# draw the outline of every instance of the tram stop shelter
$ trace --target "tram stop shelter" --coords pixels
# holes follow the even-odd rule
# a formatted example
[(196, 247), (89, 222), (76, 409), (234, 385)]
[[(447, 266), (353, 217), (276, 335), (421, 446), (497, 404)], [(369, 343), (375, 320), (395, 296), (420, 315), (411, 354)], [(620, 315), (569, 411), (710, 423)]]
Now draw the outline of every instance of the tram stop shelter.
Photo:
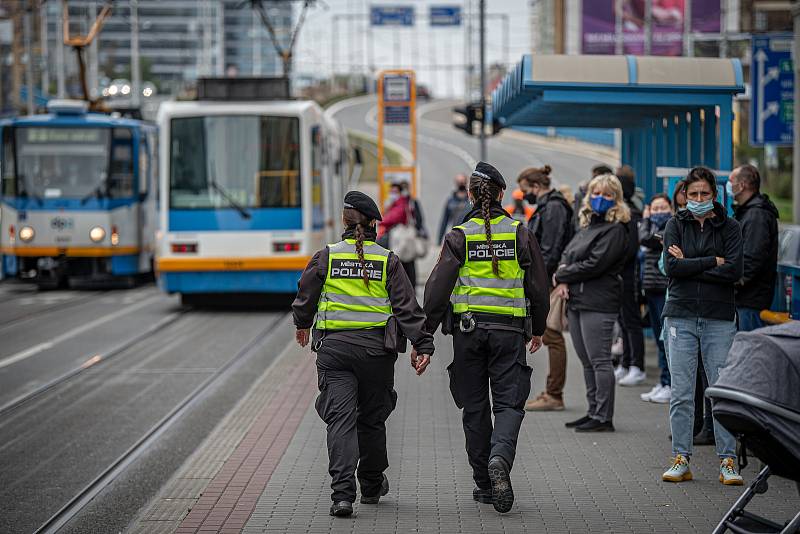
[(647, 197), (663, 189), (656, 179), (656, 167), (688, 167), (704, 165), (713, 169), (730, 170), (733, 163), (733, 96), (745, 91), (741, 63), (736, 59), (631, 56), (575, 55), (525, 55), (492, 94), (492, 119), (502, 127), (543, 126), (548, 127), (619, 128), (621, 132), (621, 162), (632, 166)]

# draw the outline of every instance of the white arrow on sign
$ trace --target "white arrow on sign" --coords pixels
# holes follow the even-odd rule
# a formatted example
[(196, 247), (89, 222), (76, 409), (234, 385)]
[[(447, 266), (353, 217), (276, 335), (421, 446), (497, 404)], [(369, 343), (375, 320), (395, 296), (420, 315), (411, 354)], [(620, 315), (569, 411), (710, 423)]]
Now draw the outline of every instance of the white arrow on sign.
[(779, 71), (778, 67), (771, 67), (765, 74), (765, 64), (768, 60), (768, 56), (763, 49), (759, 49), (756, 53), (754, 58), (757, 64), (758, 82), (757, 93), (757, 97), (759, 108), (758, 113), (756, 142), (764, 143), (764, 131), (766, 119), (774, 115), (777, 115), (779, 110), (779, 102), (774, 102), (764, 103), (764, 92), (766, 85), (779, 78)]

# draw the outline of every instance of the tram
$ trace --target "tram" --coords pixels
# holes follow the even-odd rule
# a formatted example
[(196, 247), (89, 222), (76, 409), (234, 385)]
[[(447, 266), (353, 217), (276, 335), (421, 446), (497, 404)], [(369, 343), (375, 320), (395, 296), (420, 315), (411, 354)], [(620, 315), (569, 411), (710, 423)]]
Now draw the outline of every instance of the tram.
[[(216, 294), (295, 293), (299, 276), (313, 253), (326, 243), (336, 241), (341, 230), (341, 203), (350, 166), (347, 138), (342, 128), (313, 101), (278, 99), (270, 99), (269, 79), (247, 79), (233, 91), (225, 86), (238, 83), (236, 79), (207, 79), (198, 101), (166, 102), (159, 109), (157, 121), (161, 135), (160, 192), (163, 202), (157, 235), (156, 273), (159, 286), (167, 293), (178, 293), (187, 305)], [(237, 95), (204, 99), (203, 94)], [(208, 89), (214, 83), (222, 84), (223, 90)]]
[(49, 104), (47, 114), (17, 117), (0, 121), (0, 173), (2, 180), (0, 191), (0, 247), (5, 275), (31, 281), (44, 289), (65, 285), (132, 284), (139, 278), (152, 273), (156, 219), (157, 130), (154, 124), (104, 113), (88, 112), (88, 102), (56, 99)]

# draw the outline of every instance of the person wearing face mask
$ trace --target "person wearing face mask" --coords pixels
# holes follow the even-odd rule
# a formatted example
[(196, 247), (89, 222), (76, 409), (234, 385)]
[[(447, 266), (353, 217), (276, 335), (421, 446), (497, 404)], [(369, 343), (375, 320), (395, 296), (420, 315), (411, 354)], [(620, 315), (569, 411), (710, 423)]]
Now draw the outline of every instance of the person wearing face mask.
[(726, 184), (727, 193), (735, 202), (735, 218), (741, 224), (744, 247), (744, 269), (742, 279), (737, 283), (736, 294), (738, 325), (740, 331), (749, 331), (764, 326), (760, 316), (760, 311), (770, 306), (775, 288), (778, 249), (778, 211), (767, 195), (760, 193), (761, 178), (758, 169), (752, 165), (744, 165), (733, 169)]
[(446, 233), (454, 226), (460, 223), (464, 214), (469, 210), (469, 202), (467, 188), (467, 177), (463, 174), (458, 174), (455, 179), (455, 188), (446, 202), (443, 210), (437, 238), (440, 245)]
[(579, 432), (613, 432), (615, 381), (611, 350), (614, 327), (622, 301), (622, 284), (621, 273), (627, 257), (628, 238), (626, 225), (630, 220), (630, 210), (624, 201), (622, 187), (616, 176), (608, 174), (593, 178), (588, 187), (579, 216), (582, 228), (568, 244), (553, 278), (557, 285), (554, 290), (560, 296), (567, 299), (568, 318), (572, 340), (583, 367), (588, 407), (586, 415), (565, 425)]
[[(537, 239), (547, 271), (548, 280), (552, 280), (562, 254), (565, 248), (574, 234), (572, 222), (572, 207), (560, 191), (554, 189), (550, 175), (552, 169), (548, 164), (541, 168), (527, 168), (518, 176), (518, 183), (521, 190), (525, 192), (527, 201), (537, 208), (528, 223), (528, 228)], [(543, 337), (543, 342), (548, 349), (549, 369), (544, 391), (526, 403), (525, 409), (529, 411), (560, 411), (564, 409), (563, 394), (566, 377), (567, 353), (563, 333), (548, 327)]]
[(645, 207), (643, 218), (639, 224), (639, 241), (645, 248), (645, 258), (642, 285), (647, 301), (649, 318), (658, 349), (658, 363), (661, 370), (659, 383), (650, 391), (641, 395), (642, 400), (658, 403), (668, 403), (671, 396), (669, 368), (666, 357), (662, 335), (662, 322), (661, 315), (663, 310), (668, 279), (659, 269), (659, 261), (662, 255), (663, 247), (663, 232), (667, 223), (672, 216), (672, 205), (668, 196), (664, 194), (655, 194), (651, 200), (650, 205)]
[[(378, 227), (378, 244), (389, 249), (389, 234), (397, 225), (416, 224), (415, 213), (416, 204), (410, 196), (407, 183), (403, 181), (392, 183), (385, 204), (385, 213)], [(402, 265), (414, 287), (416, 284), (416, 269), (415, 260), (403, 261)]]
[[(665, 270), (669, 280), (669, 295), (663, 312), (671, 379), (670, 424), (672, 432), (673, 465), (661, 476), (663, 481), (680, 482), (693, 479), (689, 464), (691, 456), (698, 351), (702, 352), (702, 363), (709, 384), (713, 384), (726, 361), (736, 329), (735, 284), (741, 278), (743, 270), (742, 236), (739, 222), (728, 217), (724, 207), (716, 201), (717, 191), (715, 175), (709, 168), (697, 167), (690, 170), (684, 185), (688, 210), (678, 214), (668, 222), (664, 232)], [(740, 485), (744, 482), (736, 469), (736, 439), (714, 420), (716, 451), (720, 459), (719, 480), (726, 485)]]

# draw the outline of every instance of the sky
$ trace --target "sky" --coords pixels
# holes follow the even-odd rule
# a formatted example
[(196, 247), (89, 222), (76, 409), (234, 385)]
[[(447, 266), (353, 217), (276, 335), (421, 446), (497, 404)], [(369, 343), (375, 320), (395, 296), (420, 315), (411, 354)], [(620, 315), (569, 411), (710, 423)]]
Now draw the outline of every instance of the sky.
[[(369, 55), (373, 53), (375, 68), (411, 68), (416, 70), (418, 80), (429, 87), (436, 97), (464, 97), (465, 76), (463, 65), (467, 63), (466, 24), (463, 20), (460, 28), (430, 28), (426, 19), (430, 5), (461, 5), (464, 12), (471, 0), (319, 0), (309, 13), (299, 36), (295, 52), (295, 73), (329, 77), (334, 60), (337, 72), (365, 72)], [(522, 55), (530, 51), (529, 0), (486, 0), (487, 24), (487, 65), (496, 62), (516, 64)], [(367, 28), (367, 16), (370, 5), (408, 5), (415, 6), (416, 26), (412, 28)], [(478, 33), (475, 27), (473, 53), (475, 65), (478, 60)], [(504, 38), (504, 20), (491, 14), (505, 14), (509, 29), (508, 40)], [(357, 14), (361, 17), (357, 21), (346, 14)], [(372, 52), (368, 45), (371, 32)], [(477, 8), (478, 0), (472, 0), (472, 4)]]

